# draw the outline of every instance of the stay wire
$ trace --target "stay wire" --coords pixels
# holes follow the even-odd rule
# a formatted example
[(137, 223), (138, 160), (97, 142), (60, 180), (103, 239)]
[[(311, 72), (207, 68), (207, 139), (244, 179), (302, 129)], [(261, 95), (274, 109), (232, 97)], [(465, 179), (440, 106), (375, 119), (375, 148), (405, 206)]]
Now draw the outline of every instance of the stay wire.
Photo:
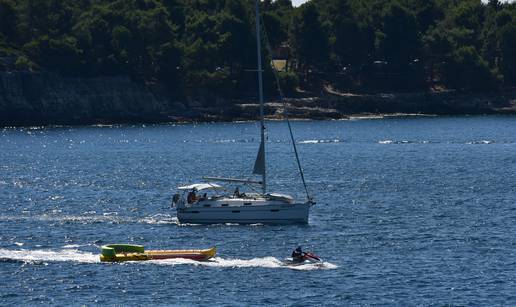
[[(272, 69), (275, 79), (277, 88), (280, 98), (281, 103), (283, 104), (284, 110), (284, 115), (289, 131), (291, 140), (293, 147), (298, 168), (306, 194), (307, 200), (310, 203), (314, 203), (312, 198), (309, 193), (307, 185), (305, 179), (298, 152), (290, 121), (288, 115), (288, 106), (283, 92), (280, 85), (279, 75), (277, 70), (274, 64), (272, 64)], [(272, 54), (272, 50), (265, 25), (264, 20), (262, 15), (260, 15), (261, 22), (262, 26), (262, 31), (268, 52), (268, 55), (270, 59), (270, 63), (273, 63)]]

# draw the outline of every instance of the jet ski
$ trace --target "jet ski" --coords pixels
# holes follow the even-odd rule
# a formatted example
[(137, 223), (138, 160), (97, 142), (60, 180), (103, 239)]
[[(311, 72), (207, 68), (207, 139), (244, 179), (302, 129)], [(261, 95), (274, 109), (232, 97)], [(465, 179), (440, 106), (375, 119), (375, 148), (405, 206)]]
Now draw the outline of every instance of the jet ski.
[(316, 255), (311, 252), (307, 252), (305, 253), (304, 253), (301, 260), (300, 261), (304, 262), (317, 263), (322, 262), (322, 261), (320, 257)]
[(301, 256), (299, 257), (293, 258), (289, 258), (284, 261), (286, 265), (298, 265), (311, 264), (322, 263), (322, 259), (317, 255), (311, 252), (303, 252)]

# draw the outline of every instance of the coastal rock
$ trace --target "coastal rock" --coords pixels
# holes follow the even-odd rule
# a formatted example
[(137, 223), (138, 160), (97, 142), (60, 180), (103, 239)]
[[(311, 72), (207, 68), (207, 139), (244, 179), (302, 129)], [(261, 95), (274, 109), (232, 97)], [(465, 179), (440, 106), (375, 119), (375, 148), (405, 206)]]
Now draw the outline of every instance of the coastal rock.
[[(229, 99), (210, 93), (198, 91), (195, 96), (179, 97), (172, 97), (170, 92), (149, 87), (126, 76), (85, 78), (73, 78), (51, 73), (17, 72), (0, 72), (0, 126), (61, 125), (171, 122), (255, 120), (259, 113), (259, 106), (253, 98), (242, 100)], [(270, 101), (266, 103), (264, 111), (267, 118), (280, 119), (285, 117), (305, 119), (337, 119), (360, 115), (397, 114), (424, 114), (447, 115), (472, 114), (516, 114), (516, 88), (489, 94), (475, 94), (456, 91), (405, 93), (362, 94), (327, 91), (316, 97), (305, 96), (286, 99), (285, 103), (277, 101)]]
[(77, 78), (71, 78), (49, 73), (15, 72), (1, 72), (0, 77), (0, 125), (6, 126), (13, 125), (79, 124), (142, 121), (158, 121), (166, 118), (163, 114), (166, 110), (167, 102), (159, 99), (144, 87), (127, 77)]

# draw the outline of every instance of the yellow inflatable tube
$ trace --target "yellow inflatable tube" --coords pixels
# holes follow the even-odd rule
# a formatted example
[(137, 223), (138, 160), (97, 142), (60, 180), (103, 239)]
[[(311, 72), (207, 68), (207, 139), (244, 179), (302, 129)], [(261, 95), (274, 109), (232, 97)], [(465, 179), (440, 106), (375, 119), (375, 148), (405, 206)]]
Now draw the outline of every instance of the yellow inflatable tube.
[(208, 249), (190, 250), (153, 250), (145, 251), (144, 247), (140, 245), (120, 244), (109, 244), (101, 247), (101, 251), (100, 260), (104, 262), (136, 261), (155, 260), (180, 258), (200, 261), (204, 261), (214, 257), (216, 254), (216, 248), (214, 247)]

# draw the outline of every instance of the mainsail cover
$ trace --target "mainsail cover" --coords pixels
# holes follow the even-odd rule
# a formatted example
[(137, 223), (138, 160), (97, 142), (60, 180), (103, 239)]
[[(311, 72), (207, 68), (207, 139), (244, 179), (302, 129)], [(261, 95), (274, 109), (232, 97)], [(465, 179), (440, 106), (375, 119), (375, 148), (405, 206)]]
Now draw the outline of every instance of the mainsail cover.
[(265, 159), (264, 142), (262, 141), (260, 145), (256, 160), (254, 165), (253, 174), (265, 175)]

